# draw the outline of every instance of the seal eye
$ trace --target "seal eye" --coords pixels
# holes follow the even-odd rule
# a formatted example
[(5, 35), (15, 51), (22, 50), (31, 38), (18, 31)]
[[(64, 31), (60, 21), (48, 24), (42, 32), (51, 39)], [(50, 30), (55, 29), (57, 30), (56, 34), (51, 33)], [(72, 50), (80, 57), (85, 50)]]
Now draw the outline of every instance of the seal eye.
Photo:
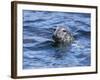
[(63, 32), (66, 32), (66, 30), (63, 30)]

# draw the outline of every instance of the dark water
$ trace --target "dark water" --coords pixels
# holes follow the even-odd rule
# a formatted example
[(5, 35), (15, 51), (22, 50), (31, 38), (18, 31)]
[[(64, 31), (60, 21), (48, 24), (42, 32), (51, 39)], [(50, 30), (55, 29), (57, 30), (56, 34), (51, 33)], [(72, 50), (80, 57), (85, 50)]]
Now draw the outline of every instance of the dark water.
[[(90, 23), (91, 15), (86, 13), (80, 13), (62, 12), (55, 12), (39, 11), (23, 10), (23, 69), (41, 68), (50, 68), (67, 67), (84, 66), (89, 66), (91, 65), (90, 58), (91, 60), (91, 55), (90, 51), (91, 48), (90, 44), (91, 46), (90, 36), (91, 32), (90, 28)], [(72, 42), (67, 48), (61, 49), (53, 46), (54, 43), (53, 42), (52, 37), (54, 30), (58, 24), (59, 27), (59, 25), (68, 26), (67, 28), (69, 29), (72, 34), (74, 38), (73, 44)]]

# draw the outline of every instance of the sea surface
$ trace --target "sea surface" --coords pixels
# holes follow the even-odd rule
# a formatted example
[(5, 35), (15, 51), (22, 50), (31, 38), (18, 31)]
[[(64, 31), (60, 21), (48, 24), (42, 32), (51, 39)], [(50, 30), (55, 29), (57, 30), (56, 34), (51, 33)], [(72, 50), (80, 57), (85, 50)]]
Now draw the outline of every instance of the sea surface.
[[(90, 26), (91, 15), (88, 13), (81, 13), (75, 12), (77, 13), (70, 12), (66, 12), (42, 11), (41, 11), (23, 10), (23, 69), (31, 69), (48, 68), (60, 68), (69, 67), (86, 66), (90, 66), (91, 64), (91, 34), (91, 24)], [(69, 45), (65, 48), (64, 49), (57, 47), (53, 46), (54, 42), (52, 38), (52, 36), (56, 27), (61, 25), (67, 27), (68, 30), (69, 28), (70, 34), (71, 32), (74, 38), (74, 41)]]

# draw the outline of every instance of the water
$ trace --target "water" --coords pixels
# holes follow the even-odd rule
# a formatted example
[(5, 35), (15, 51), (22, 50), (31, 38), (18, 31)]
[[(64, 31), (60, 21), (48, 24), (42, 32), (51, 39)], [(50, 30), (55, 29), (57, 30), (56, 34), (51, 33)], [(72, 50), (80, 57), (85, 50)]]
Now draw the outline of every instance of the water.
[[(23, 10), (23, 69), (30, 69), (47, 68), (57, 68), (68, 67), (85, 66), (90, 66), (91, 64), (91, 48), (90, 44), (91, 45), (90, 41), (91, 37), (90, 38), (91, 30), (90, 23), (91, 15), (88, 13), (79, 13), (63, 12), (59, 12), (39, 11)], [(61, 49), (54, 46), (52, 45), (54, 44), (53, 41), (52, 36), (57, 25), (60, 26), (58, 25), (68, 26), (67, 28), (69, 29), (72, 34), (74, 38), (74, 40), (67, 48)]]

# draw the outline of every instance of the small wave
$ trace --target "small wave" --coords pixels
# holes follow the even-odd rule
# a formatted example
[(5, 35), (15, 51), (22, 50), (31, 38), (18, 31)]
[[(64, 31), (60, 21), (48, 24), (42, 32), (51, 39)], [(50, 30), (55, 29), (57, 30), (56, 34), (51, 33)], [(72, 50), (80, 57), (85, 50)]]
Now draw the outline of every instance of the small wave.
[(46, 21), (42, 19), (38, 19), (36, 20), (27, 20), (23, 22), (26, 23), (32, 23), (39, 22), (37, 23), (41, 22)]

